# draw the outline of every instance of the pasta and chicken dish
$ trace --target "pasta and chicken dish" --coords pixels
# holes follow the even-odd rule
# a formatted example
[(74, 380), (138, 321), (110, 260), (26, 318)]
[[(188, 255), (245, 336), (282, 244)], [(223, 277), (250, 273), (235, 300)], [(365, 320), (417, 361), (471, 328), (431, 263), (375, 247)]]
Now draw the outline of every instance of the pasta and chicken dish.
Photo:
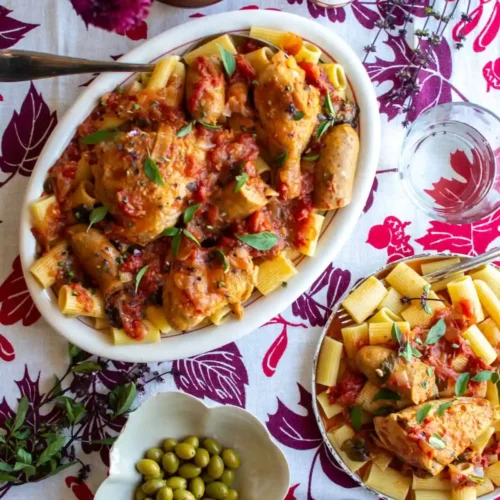
[(253, 27), (251, 36), (272, 42), (281, 49), (277, 53), (250, 40), (238, 46), (225, 34), (182, 57), (172, 55), (158, 62), (152, 74), (142, 74), (131, 84), (104, 95), (89, 117), (81, 124), (67, 148), (49, 171), (42, 197), (32, 205), (33, 230), (40, 253), (30, 272), (44, 288), (53, 288), (64, 315), (93, 317), (95, 328), (109, 332), (113, 343), (156, 342), (166, 332), (186, 331), (206, 321), (219, 325), (230, 312), (241, 319), (244, 303), (256, 288), (265, 295), (286, 284), (297, 271), (292, 261), (299, 255), (313, 256), (327, 211), (350, 204), (358, 158), (357, 106), (346, 97), (346, 78), (341, 64), (320, 62), (321, 51), (295, 34)]
[(423, 276), (458, 262), (459, 257), (399, 263), (388, 272), (368, 278), (343, 301), (342, 305), (353, 320), (346, 326), (333, 322), (322, 344), (317, 366), (318, 405), (329, 440), (349, 470), (359, 475), (367, 486), (397, 500), (473, 500), (500, 487), (500, 378), (499, 374), (500, 334), (500, 270), (488, 265), (467, 275), (462, 273), (429, 285)]

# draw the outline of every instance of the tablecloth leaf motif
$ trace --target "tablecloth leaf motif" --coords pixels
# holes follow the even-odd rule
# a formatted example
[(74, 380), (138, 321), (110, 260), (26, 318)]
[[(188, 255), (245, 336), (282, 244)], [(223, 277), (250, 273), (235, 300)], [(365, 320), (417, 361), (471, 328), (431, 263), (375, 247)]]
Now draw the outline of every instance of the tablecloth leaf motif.
[(70, 488), (74, 496), (77, 500), (94, 500), (94, 495), (90, 489), (85, 482), (80, 481), (77, 476), (68, 476), (65, 478), (65, 482), (68, 488)]
[(299, 484), (296, 484), (290, 487), (288, 492), (287, 495), (284, 500), (298, 500), (295, 496), (295, 490), (300, 486), (300, 482)]
[(493, 41), (496, 37), (500, 30), (500, 1), (496, 0), (492, 11), (485, 24), (478, 35), (475, 39), (473, 45), (473, 50), (476, 52), (481, 52), (485, 50)]
[(174, 361), (172, 368), (176, 387), (200, 399), (208, 398), (223, 404), (230, 404), (245, 408), (246, 402), (246, 387), (248, 383), (248, 374), (240, 352), (235, 342), (217, 349), (185, 359)]
[(306, 410), (306, 415), (296, 413), (285, 405), (279, 398), (277, 398), (278, 406), (275, 414), (268, 414), (268, 418), (266, 425), (271, 435), (282, 444), (291, 448), (299, 450), (308, 450), (316, 448), (321, 444), (322, 440), (312, 408), (312, 399), (311, 395), (302, 385), (298, 383), (299, 395), (299, 405)]
[(489, 92), (492, 88), (500, 91), (500, 58), (493, 60), (487, 62), (484, 66), (482, 71), (483, 77), (486, 82), (486, 91)]
[(365, 205), (362, 212), (366, 213), (370, 210), (373, 205), (375, 198), (375, 194), (378, 190), (379, 182), (377, 178), (378, 177), (375, 177), (368, 197)]
[[(292, 305), (292, 311), (294, 315), (308, 321), (313, 326), (324, 326), (331, 312), (331, 309), (349, 286), (351, 278), (350, 271), (334, 268), (331, 263), (327, 268), (313, 284), (310, 289), (295, 301)], [(318, 295), (327, 287), (326, 299), (325, 303)]]
[(404, 257), (409, 257), (415, 254), (414, 248), (410, 244), (411, 235), (406, 234), (406, 229), (412, 222), (403, 222), (395, 216), (387, 216), (382, 224), (377, 224), (371, 227), (368, 234), (367, 243), (377, 249), (387, 249), (388, 263), (398, 260)]
[(345, 488), (354, 488), (359, 486), (339, 465), (337, 461), (328, 450), (327, 446), (323, 443), (319, 450), (319, 457), (321, 466), (324, 472), (331, 481)]
[(2, 137), (2, 155), (0, 159), (0, 170), (10, 176), (0, 183), (0, 187), (6, 184), (18, 172), (24, 176), (30, 176), (43, 146), (57, 124), (57, 115), (55, 110), (52, 114), (42, 95), (37, 90), (32, 82), (24, 100), (19, 113), (15, 111)]
[(21, 320), (24, 326), (29, 326), (35, 323), (41, 316), (32, 299), (29, 293), (23, 273), (19, 256), (17, 256), (12, 265), (13, 271), (0, 286), (0, 324), (7, 325), (11, 325)]
[(4, 335), (0, 334), (0, 357), (3, 361), (10, 362), (14, 360), (15, 358), (15, 351), (13, 346), (11, 343)]
[(25, 23), (9, 16), (13, 11), (10, 10), (0, 5), (0, 49), (6, 49), (12, 47), (24, 37), (30, 31), (39, 26), (40, 25)]
[(120, 35), (125, 36), (130, 39), (134, 41), (143, 40), (147, 39), (148, 35), (148, 24), (144, 21), (140, 21), (136, 26), (132, 28), (125, 31), (117, 29), (119, 30), (115, 31)]

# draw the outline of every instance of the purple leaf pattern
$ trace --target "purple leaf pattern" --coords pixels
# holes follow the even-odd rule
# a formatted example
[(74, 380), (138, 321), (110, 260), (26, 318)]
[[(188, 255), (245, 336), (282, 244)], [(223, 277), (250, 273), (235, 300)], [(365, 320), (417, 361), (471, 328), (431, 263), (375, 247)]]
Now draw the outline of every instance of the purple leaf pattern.
[(372, 186), (367, 200), (364, 208), (363, 211), (365, 213), (369, 211), (373, 205), (375, 197), (375, 194), (378, 190), (379, 183), (377, 177), (375, 177)]
[[(292, 313), (304, 320), (308, 320), (311, 326), (324, 326), (331, 312), (331, 309), (349, 286), (351, 276), (349, 271), (335, 268), (330, 264), (323, 274), (313, 283), (312, 287), (292, 304)], [(325, 304), (318, 296), (325, 288), (327, 289)]]
[(222, 404), (230, 404), (244, 408), (246, 403), (246, 387), (248, 383), (248, 374), (243, 362), (241, 354), (236, 344), (232, 343), (218, 349), (182, 360), (174, 361), (172, 368), (176, 387), (194, 396), (202, 399), (206, 397)]
[(24, 37), (30, 31), (39, 26), (35, 24), (30, 24), (19, 21), (9, 16), (13, 12), (2, 6), (0, 6), (0, 50), (6, 49), (12, 47)]
[(293, 449), (304, 450), (314, 449), (321, 444), (322, 440), (312, 408), (312, 398), (310, 393), (301, 385), (297, 383), (299, 390), (299, 406), (301, 406), (307, 411), (305, 416), (296, 413), (290, 409), (278, 398), (278, 407), (276, 413), (272, 414), (268, 414), (268, 421), (265, 423), (269, 431), (280, 443)]
[(57, 117), (56, 112), (51, 113), (41, 94), (36, 89), (32, 82), (29, 91), (22, 105), (19, 113), (15, 112), (2, 137), (2, 156), (0, 156), (0, 170), (9, 175), (4, 181), (0, 183), (0, 187), (4, 185), (18, 173), (26, 177), (30, 176), (40, 153), (46, 141), (57, 124)]
[[(417, 81), (421, 89), (413, 100), (411, 108), (406, 116), (409, 121), (414, 121), (419, 114), (436, 105), (452, 101), (452, 90), (462, 99), (467, 100), (449, 81), (452, 71), (452, 62), (450, 48), (445, 38), (437, 47), (429, 46), (426, 42), (422, 43), (421, 49), (429, 52), (429, 60), (428, 67), (418, 70)], [(387, 115), (389, 120), (394, 119), (409, 103), (408, 94), (401, 86), (400, 72), (413, 62), (411, 49), (402, 37), (390, 35), (385, 43), (391, 48), (394, 54), (394, 59), (390, 62), (377, 57), (374, 62), (364, 63), (368, 73), (373, 81), (380, 85), (387, 81), (392, 82), (392, 88), (378, 96), (381, 112)], [(411, 70), (411, 74), (417, 71), (416, 67)]]
[(322, 469), (328, 478), (333, 482), (345, 488), (353, 488), (359, 486), (340, 466), (335, 458), (329, 453), (327, 446), (323, 443), (319, 451), (319, 458)]

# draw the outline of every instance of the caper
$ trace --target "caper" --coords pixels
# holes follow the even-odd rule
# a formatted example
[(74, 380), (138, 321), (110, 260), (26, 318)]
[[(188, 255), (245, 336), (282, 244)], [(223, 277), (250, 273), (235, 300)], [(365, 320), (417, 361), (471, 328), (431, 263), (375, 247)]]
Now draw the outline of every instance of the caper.
[(154, 460), (148, 459), (141, 459), (136, 463), (136, 467), (139, 472), (143, 475), (151, 476), (155, 476), (159, 474), (161, 470), (158, 464)]
[(174, 492), (174, 497), (173, 495), (174, 500), (195, 500), (195, 498), (191, 492), (187, 490), (177, 490), (175, 491)]
[(155, 494), (159, 489), (163, 488), (166, 484), (165, 480), (159, 479), (153, 479), (146, 482), (142, 485), (142, 488), (143, 492), (149, 495)]
[(194, 460), (195, 464), (199, 467), (204, 468), (208, 465), (210, 458), (209, 452), (206, 449), (202, 448), (198, 448), (196, 451), (196, 456), (195, 454)]
[(188, 479), (192, 479), (199, 476), (201, 473), (201, 468), (192, 463), (185, 463), (179, 467), (177, 474), (181, 477)]
[(198, 449), (199, 447), (199, 438), (195, 436), (188, 436), (182, 441), (185, 443), (191, 444), (195, 449)]
[(143, 492), (142, 487), (140, 486), (138, 486), (135, 491), (135, 500), (144, 500), (147, 498), (147, 494)]
[(228, 494), (229, 490), (227, 486), (223, 483), (219, 481), (216, 481), (206, 486), (206, 494), (215, 499), (216, 500), (221, 500), (226, 498)]
[(222, 447), (218, 441), (212, 438), (208, 438), (203, 441), (203, 445), (206, 450), (211, 454), (209, 455), (218, 455), (221, 453)]
[(207, 473), (209, 472), (203, 472), (203, 475), (202, 473), (201, 477), (206, 485), (207, 484), (208, 484), (216, 480), (214, 478)]
[(202, 498), (204, 494), (205, 490), (205, 485), (202, 478), (200, 477), (196, 477), (190, 481), (189, 488), (189, 489), (194, 496), (197, 500)]
[(185, 460), (189, 460), (195, 457), (196, 451), (193, 445), (189, 443), (180, 443), (175, 446), (175, 452), (178, 457)]
[(222, 452), (222, 458), (224, 463), (226, 467), (228, 467), (232, 469), (236, 469), (239, 468), (240, 464), (240, 459), (237, 453), (232, 449), (224, 449)]
[(174, 451), (175, 447), (178, 443), (178, 442), (176, 439), (172, 438), (168, 438), (163, 441), (163, 449), (165, 453)]
[(187, 482), (185, 478), (182, 478), (178, 476), (174, 476), (168, 479), (167, 478), (166, 485), (173, 489), (174, 491), (178, 489), (186, 489), (187, 487)]
[(238, 500), (239, 496), (238, 491), (234, 489), (229, 489), (228, 494), (225, 498), (224, 500)]
[(166, 486), (157, 491), (156, 500), (173, 500), (173, 491), (170, 487)]
[(179, 467), (179, 459), (175, 454), (174, 452), (166, 452), (162, 459), (162, 466), (166, 473), (171, 474), (171, 475), (176, 473)]
[(224, 471), (224, 463), (221, 457), (217, 455), (213, 455), (210, 459), (207, 469), (208, 474), (214, 478), (215, 479), (219, 479), (222, 475)]
[(220, 479), (226, 486), (231, 487), (235, 479), (235, 474), (234, 470), (229, 469), (225, 469)]
[(159, 464), (160, 464), (164, 453), (160, 448), (150, 448), (146, 453), (146, 458), (153, 460)]

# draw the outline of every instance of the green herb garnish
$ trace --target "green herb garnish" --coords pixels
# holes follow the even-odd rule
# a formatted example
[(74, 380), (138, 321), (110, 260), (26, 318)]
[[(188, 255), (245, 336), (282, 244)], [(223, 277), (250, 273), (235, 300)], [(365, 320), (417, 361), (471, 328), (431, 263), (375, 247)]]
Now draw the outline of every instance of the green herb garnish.
[(288, 151), (286, 151), (280, 155), (276, 158), (276, 162), (279, 166), (283, 166), (285, 163), (288, 157)]
[(144, 275), (148, 269), (150, 265), (146, 265), (140, 269), (136, 276), (135, 283), (135, 294), (136, 292), (137, 294), (139, 285)]
[(106, 206), (102, 206), (93, 209), (90, 215), (89, 221), (89, 225), (87, 229), (87, 233), (91, 227), (95, 224), (102, 221), (105, 218), (109, 211), (109, 208)]
[(350, 412), (350, 416), (352, 427), (355, 431), (359, 431), (362, 425), (362, 420), (363, 414), (361, 405), (356, 405), (351, 408)]
[(249, 177), (247, 173), (245, 172), (238, 176), (236, 176), (236, 178), (237, 182), (234, 191), (235, 193), (239, 191), (245, 184), (248, 181)]
[(198, 247), (202, 247), (200, 243), (194, 235), (188, 231), (184, 229), (183, 228), (182, 232), (185, 236), (195, 243)]
[(401, 343), (403, 339), (403, 334), (401, 330), (398, 325), (394, 322), (392, 325), (391, 335), (393, 340), (399, 344), (401, 344)]
[(83, 144), (90, 145), (95, 145), (109, 140), (114, 139), (118, 131), (115, 127), (111, 129), (105, 129), (99, 130), (80, 139)]
[(164, 185), (164, 182), (155, 160), (148, 154), (148, 155), (144, 163), (144, 172), (147, 177), (157, 185)]
[(187, 124), (187, 125), (179, 130), (176, 135), (177, 138), (181, 138), (187, 135), (192, 131), (195, 121), (191, 121), (191, 122)]
[(192, 221), (196, 212), (200, 207), (202, 203), (197, 203), (197, 204), (189, 206), (185, 211), (183, 215), (183, 220), (185, 224), (187, 224)]
[(292, 117), (294, 121), (298, 121), (302, 119), (305, 115), (305, 113), (301, 111), (297, 111), (299, 112), (294, 113)]
[(318, 154), (314, 154), (316, 155), (304, 156), (303, 155), (302, 160), (307, 161), (317, 161), (320, 157), (320, 155)]
[(470, 376), (468, 372), (464, 372), (466, 373), (461, 373), (458, 377), (456, 381), (455, 388), (455, 394), (458, 398), (459, 397), (464, 395), (466, 391), (468, 382)]
[(393, 400), (397, 401), (401, 399), (400, 395), (397, 393), (388, 389), (382, 389), (376, 393), (373, 399), (373, 402), (380, 400)]
[(472, 381), (479, 382), (488, 381), (492, 379), (493, 374), (491, 371), (485, 370), (478, 373), (473, 377), (471, 379)]
[(269, 232), (262, 232), (256, 234), (236, 235), (237, 238), (244, 243), (257, 250), (263, 251), (268, 250), (272, 248), (276, 245), (278, 241), (278, 237), (275, 233)]
[(217, 45), (221, 58), (223, 66), (228, 76), (231, 77), (236, 69), (236, 61), (234, 57), (228, 50), (221, 46)]
[(427, 345), (431, 345), (439, 341), (443, 337), (446, 332), (446, 324), (443, 317), (436, 322), (436, 324), (431, 327), (427, 335), (425, 342)]
[(437, 434), (433, 434), (430, 438), (429, 440), (429, 444), (433, 447), (437, 449), (444, 449), (446, 446), (446, 444), (442, 437)]
[(230, 267), (229, 261), (223, 251), (219, 249), (214, 249), (214, 252), (218, 257), (221, 261), (223, 266), (224, 272), (227, 273), (229, 271)]
[(326, 132), (332, 124), (332, 122), (330, 121), (322, 121), (318, 127), (316, 133), (316, 139), (319, 140)]
[(416, 413), (416, 423), (421, 424), (432, 408), (432, 404), (426, 404), (418, 409)]
[(450, 401), (439, 405), (437, 413), (439, 417), (441, 417), (443, 416), (445, 411), (452, 406), (452, 402)]

